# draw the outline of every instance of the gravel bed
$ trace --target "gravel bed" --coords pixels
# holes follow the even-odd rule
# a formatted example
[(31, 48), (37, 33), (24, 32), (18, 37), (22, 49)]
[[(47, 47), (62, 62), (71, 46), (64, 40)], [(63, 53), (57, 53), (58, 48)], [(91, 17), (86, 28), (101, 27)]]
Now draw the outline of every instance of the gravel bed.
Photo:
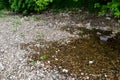
[(70, 38), (71, 37), (75, 37), (75, 35), (72, 35), (69, 33), (68, 32), (59, 30), (57, 25), (61, 26), (68, 23), (65, 22), (63, 23), (58, 23), (55, 25), (51, 24), (50, 21), (47, 16), (41, 14), (40, 17), (40, 19), (35, 21), (35, 16), (24, 17), (16, 16), (11, 15), (13, 16), (8, 15), (2, 18), (0, 18), (0, 80), (75, 80), (75, 79), (69, 76), (63, 75), (65, 74), (61, 74), (55, 69), (50, 69), (41, 62), (37, 62), (37, 63), (33, 65), (29, 65), (27, 62), (27, 55), (31, 54), (30, 53), (24, 50), (21, 50), (20, 48), (20, 44), (23, 43), (28, 43), (38, 39), (42, 39), (48, 41), (56, 41)]
[[(71, 13), (59, 13), (57, 14), (49, 12), (50, 11), (46, 12), (43, 13), (38, 15), (26, 16), (22, 17), (17, 15), (6, 15), (5, 17), (1, 18), (0, 19), (0, 80), (77, 80), (66, 74), (60, 74), (57, 69), (51, 69), (47, 67), (49, 66), (44, 65), (44, 63), (39, 61), (37, 62), (33, 65), (28, 64), (28, 60), (27, 56), (31, 54), (32, 53), (20, 49), (20, 44), (22, 43), (26, 43), (33, 42), (36, 40), (40, 39), (44, 40), (48, 42), (53, 41), (60, 41), (65, 42), (70, 38), (76, 38), (79, 36), (75, 35), (80, 32), (77, 29), (73, 30), (73, 34), (71, 34), (65, 31), (64, 28), (67, 27), (67, 29), (71, 29), (71, 27), (74, 29), (73, 27), (84, 27), (84, 26), (89, 29), (93, 28), (92, 27), (96, 26), (101, 29), (101, 28), (105, 30), (107, 29), (114, 30), (119, 30), (120, 20), (116, 21), (110, 18), (109, 20), (102, 18), (101, 17), (100, 21), (95, 19), (98, 19), (97, 16), (94, 20), (93, 17), (86, 16), (86, 14)], [(80, 80), (90, 80), (86, 78), (84, 79), (77, 79)], [(102, 25), (102, 20), (105, 23), (103, 24)], [(93, 22), (96, 21), (95, 23)]]

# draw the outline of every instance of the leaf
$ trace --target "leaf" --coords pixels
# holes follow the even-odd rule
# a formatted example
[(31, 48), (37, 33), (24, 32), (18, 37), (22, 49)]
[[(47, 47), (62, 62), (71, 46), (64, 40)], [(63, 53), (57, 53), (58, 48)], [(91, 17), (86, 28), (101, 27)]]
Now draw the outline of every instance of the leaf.
[(99, 3), (95, 3), (94, 8), (100, 8), (101, 7)]

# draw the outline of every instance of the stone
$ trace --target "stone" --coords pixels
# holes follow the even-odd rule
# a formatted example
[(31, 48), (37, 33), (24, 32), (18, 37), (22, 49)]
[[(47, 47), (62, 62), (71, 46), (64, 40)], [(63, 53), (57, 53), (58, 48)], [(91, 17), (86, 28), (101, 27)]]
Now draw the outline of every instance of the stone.
[(62, 72), (68, 73), (68, 70), (67, 69), (63, 69)]
[(120, 23), (120, 20), (118, 20), (118, 23)]
[(89, 61), (89, 64), (93, 64), (95, 62), (93, 61)]
[(108, 39), (115, 37), (115, 34), (113, 34), (109, 36), (100, 36), (100, 40), (105, 42), (109, 40)]
[(107, 20), (111, 20), (111, 18), (110, 17), (106, 17)]
[(91, 23), (88, 23), (84, 26), (86, 26), (86, 28), (92, 30)]
[(58, 61), (58, 58), (55, 58), (56, 61)]
[(86, 78), (88, 80), (90, 79), (88, 75)]
[(99, 32), (95, 33), (98, 35), (101, 35), (101, 33)]
[(35, 46), (39, 48), (40, 46), (40, 44), (35, 44)]
[(84, 75), (84, 73), (81, 73), (81, 75)]
[(110, 26), (105, 26), (107, 27), (103, 27), (103, 30), (107, 31), (111, 31), (112, 30)]
[(83, 24), (82, 23), (78, 23), (77, 25), (76, 23), (76, 26), (81, 27), (83, 27)]
[(0, 63), (0, 71), (3, 71), (4, 69), (4, 67), (2, 63)]

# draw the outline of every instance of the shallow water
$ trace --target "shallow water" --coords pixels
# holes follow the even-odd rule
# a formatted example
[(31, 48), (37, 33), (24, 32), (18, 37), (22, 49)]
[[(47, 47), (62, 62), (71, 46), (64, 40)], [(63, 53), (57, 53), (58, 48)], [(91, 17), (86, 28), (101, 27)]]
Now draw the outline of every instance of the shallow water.
[[(35, 51), (40, 53), (41, 54), (37, 54), (31, 55), (35, 57), (31, 59), (37, 60), (41, 60), (45, 62), (46, 64), (51, 66), (54, 67), (56, 66), (61, 73), (66, 73), (72, 76), (80, 78), (84, 78), (89, 75), (89, 79), (106, 80), (106, 79), (115, 80), (119, 80), (120, 78), (120, 33), (114, 33), (114, 34), (110, 31), (105, 31), (97, 29), (88, 30), (88, 29), (83, 28), (79, 28), (79, 38), (75, 39), (71, 39), (66, 43), (54, 42), (50, 43), (50, 47), (41, 50), (37, 49), (39, 48), (35, 49), (36, 45), (31, 48), (35, 50)], [(73, 32), (71, 31), (69, 30), (69, 32)], [(30, 44), (26, 45), (29, 46)], [(49, 64), (48, 62), (49, 60)]]

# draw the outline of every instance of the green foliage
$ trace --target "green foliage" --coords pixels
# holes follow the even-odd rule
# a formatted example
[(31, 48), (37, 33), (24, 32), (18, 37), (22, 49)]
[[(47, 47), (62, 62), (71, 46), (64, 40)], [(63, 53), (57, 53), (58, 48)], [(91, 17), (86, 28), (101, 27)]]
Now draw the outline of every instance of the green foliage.
[(15, 12), (21, 12), (25, 14), (31, 12), (40, 12), (42, 10), (46, 9), (48, 4), (53, 1), (51, 0), (9, 0), (9, 1), (11, 5), (11, 9)]
[(52, 8), (65, 8), (65, 7), (69, 8), (73, 7), (71, 8), (80, 8), (84, 7), (84, 9), (88, 10), (90, 12), (99, 12), (99, 15), (103, 15), (107, 13), (108, 12), (112, 13), (115, 17), (119, 18), (120, 16), (120, 0), (53, 0), (52, 6), (54, 7)]
[(0, 0), (0, 10), (3, 9), (8, 9), (10, 5), (9, 6), (9, 1), (7, 0)]
[(11, 10), (15, 12), (22, 13), (26, 14), (32, 12), (39, 12), (48, 8), (59, 9), (66, 8), (64, 9), (68, 8), (70, 9), (75, 8), (81, 8), (79, 9), (83, 8), (89, 11), (90, 12), (97, 12), (100, 14), (98, 15), (103, 15), (107, 13), (108, 12), (112, 13), (114, 16), (120, 18), (120, 0), (0, 0), (0, 9), (5, 8), (11, 6)]
[(98, 0), (53, 0), (53, 4), (52, 2), (51, 7), (54, 9), (59, 9), (64, 8), (62, 9), (66, 8), (64, 9), (69, 8), (70, 9), (75, 8), (79, 8), (80, 9), (84, 7), (84, 9), (88, 10), (89, 12), (93, 12), (97, 10), (94, 8), (94, 4), (100, 1)]
[(5, 16), (3, 11), (1, 9), (0, 14), (0, 18), (4, 18)]
[(15, 12), (21, 12), (25, 14), (29, 12), (30, 10), (31, 12), (34, 8), (34, 4), (35, 4), (33, 0), (9, 0), (9, 1), (11, 5), (11, 9)]
[(83, 0), (53, 0), (53, 2), (51, 6), (53, 7), (51, 8), (67, 8), (65, 7), (70, 8), (77, 7), (81, 7), (85, 1)]
[(54, 0), (35, 0), (35, 4), (36, 4), (35, 10), (39, 12), (42, 10), (46, 9), (48, 4)]
[(118, 0), (112, 0), (111, 2), (107, 2), (107, 4), (105, 5), (99, 4), (101, 3), (96, 3), (94, 7), (96, 8), (100, 8), (101, 10), (99, 13), (99, 15), (105, 15), (108, 11), (112, 13), (115, 17), (120, 18), (120, 1)]

